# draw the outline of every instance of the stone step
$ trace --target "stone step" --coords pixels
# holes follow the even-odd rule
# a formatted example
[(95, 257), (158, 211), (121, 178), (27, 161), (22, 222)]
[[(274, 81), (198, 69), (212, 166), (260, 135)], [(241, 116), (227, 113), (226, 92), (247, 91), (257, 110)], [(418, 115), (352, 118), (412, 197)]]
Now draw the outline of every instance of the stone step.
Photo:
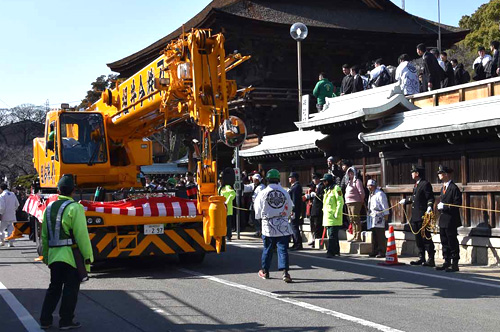
[[(346, 240), (339, 240), (340, 250), (341, 254), (370, 254), (372, 246), (371, 243), (359, 242), (349, 242)], [(328, 239), (324, 240), (323, 246), (321, 246), (321, 240), (318, 238), (315, 242), (315, 248), (320, 249), (326, 249), (328, 244)]]
[(371, 251), (372, 246), (371, 243), (359, 242), (354, 242), (340, 241), (340, 249), (341, 253), (358, 254), (369, 254)]

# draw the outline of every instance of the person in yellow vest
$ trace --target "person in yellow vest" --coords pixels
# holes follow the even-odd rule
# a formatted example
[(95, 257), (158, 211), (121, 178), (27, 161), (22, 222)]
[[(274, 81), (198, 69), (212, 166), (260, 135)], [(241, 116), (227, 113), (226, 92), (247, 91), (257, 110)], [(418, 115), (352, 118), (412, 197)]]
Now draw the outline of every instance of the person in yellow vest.
[(43, 330), (51, 327), (53, 319), (52, 315), (58, 303), (62, 292), (62, 298), (59, 313), (60, 318), (59, 327), (62, 331), (81, 327), (80, 323), (73, 320), (81, 281), (85, 281), (86, 273), (90, 271), (90, 264), (93, 260), (93, 254), (88, 232), (83, 206), (71, 199), (74, 189), (73, 175), (64, 174), (58, 183), (59, 198), (48, 205), (43, 215), (42, 232), (43, 258), (44, 263), (48, 265), (50, 269), (51, 278), (49, 287), (46, 293), (40, 318), (40, 325)]
[(326, 256), (332, 259), (335, 255), (340, 256), (340, 249), (338, 233), (342, 226), (343, 222), (343, 215), (342, 213), (344, 204), (344, 200), (342, 196), (342, 190), (340, 186), (335, 184), (334, 178), (332, 174), (326, 173), (321, 180), (322, 180), (325, 187), (323, 197), (323, 226), (326, 227), (328, 236), (328, 243)]
[(233, 168), (226, 168), (222, 173), (220, 180), (221, 180), (221, 185), (219, 189), (219, 195), (220, 195), (226, 198), (225, 204), (227, 209), (227, 229), (226, 240), (231, 242), (232, 238), (232, 230), (235, 225), (233, 211), (233, 202), (236, 197), (236, 193), (233, 188), (235, 180), (235, 176)]

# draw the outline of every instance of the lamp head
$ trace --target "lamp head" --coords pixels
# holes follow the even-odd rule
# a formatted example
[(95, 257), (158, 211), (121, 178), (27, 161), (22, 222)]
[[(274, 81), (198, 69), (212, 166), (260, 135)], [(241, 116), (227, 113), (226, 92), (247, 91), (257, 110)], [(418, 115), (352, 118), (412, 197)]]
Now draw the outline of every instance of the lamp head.
[(292, 25), (290, 29), (290, 34), (293, 39), (297, 41), (302, 41), (307, 37), (308, 33), (308, 29), (306, 25), (302, 23), (298, 22)]

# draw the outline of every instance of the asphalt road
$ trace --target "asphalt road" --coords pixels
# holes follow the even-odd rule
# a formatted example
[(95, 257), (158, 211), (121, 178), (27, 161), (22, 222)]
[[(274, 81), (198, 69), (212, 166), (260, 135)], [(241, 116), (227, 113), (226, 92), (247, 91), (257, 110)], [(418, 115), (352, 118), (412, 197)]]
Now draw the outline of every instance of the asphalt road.
[[(175, 259), (163, 260), (153, 259), (115, 262), (94, 266), (91, 280), (82, 285), (75, 318), (83, 324), (82, 331), (347, 331), (500, 331), (500, 278), (498, 274), (485, 272), (480, 274), (474, 272), (446, 273), (427, 268), (410, 266), (386, 267), (377, 265), (381, 260), (352, 256), (328, 259), (322, 251), (308, 250), (290, 253), (292, 284), (282, 282), (275, 258), (270, 280), (262, 280), (256, 275), (260, 265), (261, 243), (249, 239), (231, 242), (226, 253), (208, 255), (202, 265), (179, 265)], [(32, 262), (36, 255), (34, 244), (23, 239), (13, 248), (0, 248), (0, 331), (38, 331), (37, 323), (45, 291), (49, 282), (49, 270), (44, 264)]]

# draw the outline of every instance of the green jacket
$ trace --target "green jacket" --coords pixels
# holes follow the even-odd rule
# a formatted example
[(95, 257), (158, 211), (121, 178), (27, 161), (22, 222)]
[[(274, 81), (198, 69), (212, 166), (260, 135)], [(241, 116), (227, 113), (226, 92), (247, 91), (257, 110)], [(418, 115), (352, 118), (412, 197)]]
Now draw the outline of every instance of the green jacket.
[(226, 202), (225, 203), (227, 207), (227, 215), (229, 216), (233, 215), (233, 202), (236, 197), (236, 193), (233, 188), (229, 185), (226, 185), (226, 186), (219, 188), (219, 194), (225, 197), (226, 198)]
[(325, 98), (327, 97), (331, 98), (336, 96), (334, 93), (334, 87), (332, 83), (326, 78), (321, 79), (323, 80), (318, 81), (313, 91), (313, 95), (317, 98), (317, 104), (322, 105), (326, 104), (325, 103)]
[[(62, 226), (61, 235), (63, 231), (66, 236), (70, 234), (69, 230), (72, 230), (73, 236), (84, 259), (93, 262), (93, 254), (88, 232), (86, 219), (83, 207), (80, 203), (72, 203), (66, 207), (62, 216)], [(53, 247), (49, 249), (48, 232), (47, 226), (50, 222), (47, 222), (46, 209), (43, 216), (42, 231), (42, 237), (43, 257), (44, 263), (49, 265), (55, 262), (64, 262), (76, 268), (76, 264), (74, 258), (71, 246)], [(63, 195), (59, 195), (58, 200), (74, 200), (71, 198)], [(90, 265), (87, 265), (87, 271), (90, 271)]]
[(330, 187), (325, 189), (323, 197), (323, 226), (342, 226), (343, 218), (342, 214), (343, 210), (344, 200), (342, 196), (342, 191), (340, 186), (336, 185), (334, 187)]

